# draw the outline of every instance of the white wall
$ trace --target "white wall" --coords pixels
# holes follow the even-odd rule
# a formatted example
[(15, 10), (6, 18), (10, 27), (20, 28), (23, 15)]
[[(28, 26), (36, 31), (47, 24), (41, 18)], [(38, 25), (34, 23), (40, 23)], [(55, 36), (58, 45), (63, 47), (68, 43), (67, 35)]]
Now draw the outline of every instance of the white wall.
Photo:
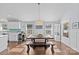
[[(67, 15), (70, 17), (64, 17), (62, 21), (61, 22), (61, 34), (62, 38), (61, 41), (73, 49), (79, 52), (79, 28), (77, 29), (73, 29), (72, 27), (74, 26), (72, 24), (76, 22), (79, 22), (79, 18), (72, 15), (71, 16)], [(69, 38), (64, 37), (63, 34), (63, 25), (64, 21), (69, 21), (69, 31), (68, 29), (69, 33)]]
[(77, 36), (77, 51), (79, 51), (79, 30), (76, 32), (77, 34), (76, 38)]
[[(64, 22), (66, 22), (66, 21), (70, 23), (69, 20), (70, 19), (64, 18), (65, 19), (67, 20), (62, 20), (61, 23), (61, 41), (67, 45), (70, 46), (70, 39), (71, 41), (70, 36), (71, 35), (69, 31), (69, 29), (68, 27), (69, 37), (67, 37), (63, 36), (64, 28), (63, 24), (64, 26)], [(69, 27), (70, 27), (70, 26), (69, 25)]]
[(79, 33), (79, 28), (77, 29), (73, 29), (72, 27), (73, 25), (72, 24), (76, 22), (79, 22), (79, 18), (72, 18), (72, 20), (70, 20), (71, 24), (69, 25), (71, 25), (70, 30), (71, 28), (70, 33), (70, 40), (71, 38), (70, 42), (72, 42), (71, 45), (75, 50), (79, 51), (79, 41), (78, 43), (79, 39), (79, 35), (78, 37)]

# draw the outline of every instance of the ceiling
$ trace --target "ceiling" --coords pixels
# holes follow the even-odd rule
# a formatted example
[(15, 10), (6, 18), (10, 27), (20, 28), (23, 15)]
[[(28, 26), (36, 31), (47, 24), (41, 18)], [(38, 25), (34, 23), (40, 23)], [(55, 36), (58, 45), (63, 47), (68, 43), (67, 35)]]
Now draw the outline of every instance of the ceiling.
[[(0, 17), (3, 18), (10, 18), (8, 17), (12, 18), (16, 18), (22, 21), (31, 21), (38, 20), (39, 18), (39, 9), (38, 11), (39, 8), (37, 3), (0, 3)], [(72, 4), (64, 3), (41, 3), (40, 6), (40, 19), (45, 21), (56, 21), (61, 19), (66, 16), (74, 16), (72, 15), (78, 16), (79, 14), (79, 4), (77, 3), (70, 3)]]

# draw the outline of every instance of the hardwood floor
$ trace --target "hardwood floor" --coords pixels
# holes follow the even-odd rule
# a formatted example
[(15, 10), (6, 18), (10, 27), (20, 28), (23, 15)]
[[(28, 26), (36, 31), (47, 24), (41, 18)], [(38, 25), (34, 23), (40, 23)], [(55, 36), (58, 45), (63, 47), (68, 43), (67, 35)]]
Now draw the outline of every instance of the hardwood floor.
[[(31, 46), (30, 49), (29, 55), (31, 55), (79, 55), (79, 53), (75, 51), (69, 47), (62, 43), (60, 44), (61, 43), (57, 41), (53, 41), (51, 42), (55, 43), (54, 49), (54, 53), (52, 54), (51, 49), (50, 48), (52, 47), (47, 48), (47, 50), (44, 49), (44, 47), (36, 47), (34, 50)], [(25, 44), (25, 42), (24, 42), (20, 44), (19, 44), (16, 42), (9, 42), (8, 48), (4, 51), (1, 52), (0, 55), (28, 55), (27, 50), (27, 46)]]

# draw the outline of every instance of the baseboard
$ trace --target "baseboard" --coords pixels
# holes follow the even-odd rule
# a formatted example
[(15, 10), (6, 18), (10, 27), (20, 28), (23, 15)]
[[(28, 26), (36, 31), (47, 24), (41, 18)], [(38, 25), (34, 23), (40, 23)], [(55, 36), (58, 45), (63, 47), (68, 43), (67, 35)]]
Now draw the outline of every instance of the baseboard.
[(62, 41), (62, 43), (63, 43), (68, 47), (74, 50), (75, 51), (79, 52), (79, 50), (78, 50), (70, 45), (65, 43), (65, 42)]

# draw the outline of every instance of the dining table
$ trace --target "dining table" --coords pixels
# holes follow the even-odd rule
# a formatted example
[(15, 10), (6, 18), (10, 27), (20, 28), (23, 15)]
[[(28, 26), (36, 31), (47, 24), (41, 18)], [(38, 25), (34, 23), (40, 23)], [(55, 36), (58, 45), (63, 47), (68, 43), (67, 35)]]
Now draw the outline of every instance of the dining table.
[[(47, 40), (50, 39), (55, 39), (53, 38), (36, 38), (32, 37), (34, 38), (28, 38), (26, 39), (30, 39), (32, 40), (27, 42), (26, 40), (27, 44), (26, 42), (27, 48), (27, 52), (29, 55), (30, 48), (31, 46), (34, 50), (36, 47), (44, 47), (46, 51), (47, 48), (51, 46), (51, 50), (53, 54), (54, 52), (53, 46), (55, 45), (55, 44)], [(42, 42), (36, 42), (34, 41), (38, 39), (44, 39), (46, 41)]]

